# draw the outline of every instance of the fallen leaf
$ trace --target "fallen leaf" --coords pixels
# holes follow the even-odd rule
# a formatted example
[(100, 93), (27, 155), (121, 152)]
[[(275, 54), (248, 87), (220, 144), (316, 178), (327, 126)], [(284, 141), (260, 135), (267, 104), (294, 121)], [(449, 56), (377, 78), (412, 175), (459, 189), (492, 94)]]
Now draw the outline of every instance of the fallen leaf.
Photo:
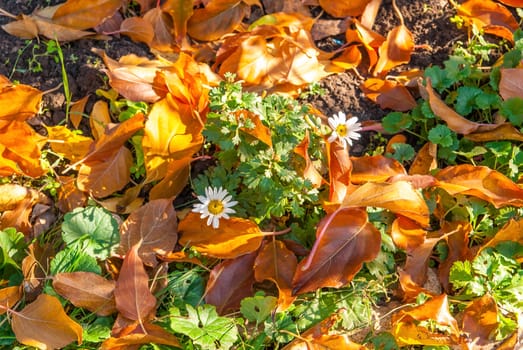
[(250, 253), (231, 260), (225, 260), (214, 267), (211, 271), (207, 284), (205, 294), (205, 302), (212, 305), (216, 306), (216, 311), (221, 315), (231, 311), (235, 311), (239, 309), (241, 300), (246, 297), (252, 296), (253, 292), (253, 285), (255, 281), (253, 268), (256, 256), (256, 253)]
[(384, 182), (391, 177), (400, 174), (407, 174), (404, 168), (399, 162), (394, 159), (379, 155), (373, 156), (350, 157), (353, 167), (351, 175), (351, 182), (355, 184), (362, 184), (368, 182)]
[(379, 57), (375, 67), (374, 68), (374, 75), (380, 75), (385, 74), (395, 67), (409, 62), (412, 53), (414, 49), (414, 39), (412, 34), (406, 26), (400, 25), (389, 31), (386, 40), (379, 46)]
[(38, 295), (40, 295), (47, 277), (49, 274), (49, 270), (50, 260), (54, 257), (55, 253), (54, 249), (49, 243), (42, 246), (36, 242), (30, 244), (28, 250), (27, 255), (22, 262), (22, 272), (24, 276), (23, 287), (24, 291), (25, 301), (28, 302), (35, 300)]
[(391, 109), (397, 111), (408, 111), (413, 109), (417, 104), (415, 99), (406, 87), (397, 83), (397, 82), (390, 80), (386, 80), (375, 78), (368, 78), (360, 86), (361, 89), (367, 97), (378, 104), (383, 109)]
[(20, 286), (13, 286), (0, 289), (0, 315), (2, 315), (9, 310), (14, 308), (12, 307), (21, 299), (22, 295)]
[(193, 7), (193, 0), (167, 0), (162, 6), (162, 10), (169, 13), (173, 21), (174, 26), (173, 31), (175, 41), (180, 47), (184, 48), (190, 46), (190, 45), (187, 39), (188, 22), (194, 14)]
[(364, 11), (367, 4), (372, 0), (362, 0), (340, 1), (335, 2), (324, 0), (319, 0), (319, 5), (329, 14), (334, 17), (344, 17), (353, 16), (355, 17), (361, 15)]
[(292, 281), (297, 265), (297, 258), (291, 251), (287, 249), (284, 243), (278, 240), (270, 240), (262, 249), (257, 256), (254, 265), (254, 274), (256, 281), (261, 282), (265, 280), (269, 280), (275, 283), (279, 292), (277, 312), (284, 312), (292, 303), (296, 297), (292, 296)]
[[(190, 176), (191, 164), (193, 160), (192, 155), (181, 159), (169, 160), (166, 161), (166, 171), (161, 173), (165, 175), (160, 181), (156, 183), (149, 193), (149, 198), (153, 200), (156, 199), (177, 197), (185, 187)], [(145, 182), (149, 182), (148, 178)]]
[(86, 309), (100, 316), (108, 316), (117, 312), (114, 297), (115, 282), (104, 278), (97, 274), (90, 272), (74, 272), (70, 273), (59, 273), (53, 276), (53, 289), (59, 294), (71, 302), (74, 306)]
[(157, 325), (149, 323), (145, 323), (143, 326), (137, 325), (135, 329), (127, 334), (116, 337), (111, 337), (105, 340), (101, 345), (100, 350), (114, 350), (133, 349), (132, 345), (140, 345), (144, 344), (148, 345), (153, 344), (160, 344), (178, 348), (183, 348), (176, 336), (170, 333), (161, 327)]
[(505, 100), (516, 97), (523, 98), (523, 89), (519, 83), (523, 77), (523, 68), (501, 68), (500, 71), (499, 92), (502, 98)]
[(87, 195), (83, 192), (79, 190), (76, 185), (76, 176), (59, 176), (58, 179), (61, 185), (58, 189), (58, 200), (56, 203), (57, 208), (63, 213), (66, 213), (72, 211), (76, 208), (85, 206), (87, 202)]
[(392, 225), (390, 233), (395, 245), (400, 249), (410, 251), (419, 246), (422, 245), (425, 240), (427, 233), (427, 231), (421, 227), (418, 223), (404, 216), (398, 216)]
[(370, 261), (376, 257), (380, 248), (381, 236), (379, 232), (369, 221), (365, 210), (357, 208), (342, 208), (328, 215), (320, 222), (316, 234), (316, 240), (310, 254), (298, 264), (293, 280), (293, 295), (314, 291), (323, 287), (332, 287), (339, 288), (350, 282), (354, 276), (361, 268), (364, 262)]
[(48, 133), (48, 141), (52, 150), (70, 161), (75, 162), (81, 159), (83, 159), (88, 152), (94, 140), (72, 131), (65, 126), (59, 125), (55, 126), (45, 126)]
[(244, 121), (247, 120), (254, 126), (251, 128), (244, 126), (240, 128), (241, 131), (255, 138), (272, 148), (272, 143), (271, 132), (269, 128), (263, 124), (258, 115), (254, 113), (247, 110), (241, 110), (234, 113), (238, 122), (242, 125), (246, 122)]
[(498, 244), (502, 242), (517, 242), (523, 245), (523, 220), (519, 219), (520, 220), (511, 219), (508, 223), (503, 226), (488, 242), (481, 247), (478, 253), (485, 248), (490, 247), (494, 247)]
[(177, 221), (176, 214), (171, 199), (160, 199), (152, 200), (143, 206), (131, 213), (120, 227), (120, 243), (119, 250), (123, 253), (129, 251), (131, 247), (141, 242), (138, 250), (138, 254), (145, 265), (152, 266), (156, 266), (158, 262), (156, 258), (157, 252), (169, 252), (173, 250), (178, 238), (177, 231)]
[(485, 166), (475, 166), (468, 164), (461, 164), (463, 165), (450, 166), (438, 172), (435, 176), (438, 181), (437, 186), (443, 189), (451, 195), (461, 194), (474, 196), (489, 202), (497, 208), (509, 205), (519, 207), (523, 206), (523, 190), (518, 185), (502, 174)]
[(173, 27), (172, 20), (166, 12), (161, 9), (161, 7), (154, 7), (147, 11), (143, 17), (143, 20), (149, 23), (146, 27), (152, 27), (153, 33), (153, 38), (149, 45), (152, 48), (161, 52), (172, 52), (176, 45), (174, 36), (172, 35)]
[(86, 96), (76, 101), (71, 104), (69, 117), (72, 124), (74, 128), (78, 129), (81, 122), (83, 118), (84, 110), (90, 96)]
[(340, 142), (337, 141), (332, 143), (326, 142), (327, 159), (329, 171), (329, 202), (336, 203), (341, 203), (350, 191), (351, 185), (351, 176), (353, 165), (347, 150)]
[(235, 258), (255, 251), (259, 248), (263, 239), (263, 234), (255, 223), (249, 220), (236, 217), (232, 217), (226, 220), (221, 220), (219, 228), (216, 229), (206, 224), (206, 219), (201, 219), (200, 214), (191, 212), (179, 222), (178, 231), (181, 236), (179, 242), (183, 246), (188, 245), (203, 254), (218, 258), (229, 259)]
[(129, 319), (137, 321), (143, 324), (145, 321), (155, 309), (156, 305), (156, 299), (149, 289), (149, 278), (145, 270), (143, 263), (138, 253), (140, 242), (131, 248), (127, 253), (123, 262), (118, 279), (117, 279), (114, 292), (116, 307), (120, 314)]
[(93, 28), (112, 16), (123, 4), (122, 0), (94, 0), (87, 2), (80, 0), (68, 0), (56, 9), (52, 18), (54, 22), (65, 27), (81, 30)]
[(431, 171), (437, 168), (437, 145), (430, 142), (426, 142), (418, 151), (409, 169), (409, 175), (415, 175), (417, 174), (422, 175), (426, 175), (431, 173)]
[(60, 302), (56, 297), (45, 294), (40, 294), (37, 299), (22, 310), (11, 314), (11, 326), (17, 340), (22, 344), (39, 348), (49, 349), (62, 348), (74, 341), (81, 345), (83, 328), (66, 314)]
[(498, 310), (496, 302), (492, 296), (488, 294), (486, 294), (481, 297), (474, 300), (467, 306), (463, 312), (463, 324), (462, 329), (467, 335), (467, 343), (471, 349), (477, 346), (486, 345), (492, 343), (495, 333), (498, 328)]
[(128, 17), (121, 23), (120, 30), (121, 33), (130, 37), (133, 41), (142, 42), (148, 45), (151, 45), (155, 36), (154, 29), (150, 22), (142, 18), (138, 17)]
[(425, 201), (421, 195), (413, 186), (410, 182), (404, 181), (389, 183), (365, 183), (357, 188), (343, 200), (343, 206), (348, 207), (379, 207), (387, 209), (397, 214), (405, 216), (417, 222), (423, 227), (429, 227), (429, 210)]
[[(412, 308), (401, 310), (392, 316), (392, 333), (398, 343), (399, 346), (412, 345), (455, 345), (459, 343), (460, 332), (457, 322), (450, 313), (447, 296), (446, 294), (434, 297), (423, 304)], [(427, 320), (434, 320), (438, 325), (448, 328), (447, 332), (442, 332), (432, 331), (425, 327), (417, 324), (421, 321)]]
[(322, 176), (319, 172), (315, 167), (312, 161), (309, 156), (308, 151), (310, 140), (309, 133), (307, 129), (305, 135), (301, 142), (294, 148), (294, 152), (302, 157), (305, 161), (305, 166), (303, 170), (303, 177), (311, 182), (312, 185), (316, 188), (320, 187), (325, 181)]
[(366, 50), (369, 61), (369, 72), (374, 67), (378, 60), (378, 49), (383, 43), (386, 39), (378, 33), (373, 31), (361, 23), (357, 19), (353, 19), (352, 22), (354, 23), (355, 29), (351, 29), (349, 28), (346, 32), (346, 40), (348, 44), (355, 43), (361, 43)]

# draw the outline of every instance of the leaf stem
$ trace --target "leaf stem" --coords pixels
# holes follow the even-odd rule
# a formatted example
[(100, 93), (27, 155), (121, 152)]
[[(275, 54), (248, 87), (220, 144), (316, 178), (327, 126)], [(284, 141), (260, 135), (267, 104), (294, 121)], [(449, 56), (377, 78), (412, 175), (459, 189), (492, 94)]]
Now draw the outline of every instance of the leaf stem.
[(404, 19), (401, 12), (398, 7), (396, 3), (396, 0), (392, 0), (392, 6), (396, 14), (400, 21), (401, 26), (404, 26)]

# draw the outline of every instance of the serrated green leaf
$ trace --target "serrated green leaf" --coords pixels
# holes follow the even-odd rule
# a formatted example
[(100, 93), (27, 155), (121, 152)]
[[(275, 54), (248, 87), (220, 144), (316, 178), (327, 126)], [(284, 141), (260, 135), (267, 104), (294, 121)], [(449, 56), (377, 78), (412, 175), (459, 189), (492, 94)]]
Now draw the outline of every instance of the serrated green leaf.
[(101, 274), (101, 269), (95, 258), (85, 251), (80, 241), (79, 244), (73, 244), (58, 252), (55, 257), (51, 260), (50, 267), (50, 271), (53, 276), (59, 273), (74, 272), (78, 271), (91, 272), (98, 274)]
[(471, 113), (473, 109), (476, 105), (476, 100), (475, 102), (476, 97), (482, 94), (483, 92), (482, 90), (476, 87), (462, 86), (457, 89), (457, 94), (455, 108), (456, 112), (462, 115), (467, 115)]
[(440, 124), (431, 129), (428, 134), (428, 139), (433, 143), (440, 145), (444, 147), (448, 147), (452, 146), (454, 142), (455, 134), (446, 126)]
[(238, 331), (234, 322), (232, 319), (218, 316), (215, 307), (206, 303), (196, 309), (187, 304), (188, 317), (182, 317), (178, 316), (174, 317), (170, 317), (169, 325), (172, 331), (176, 333), (182, 333), (192, 339), (195, 344), (199, 345), (204, 349), (230, 349), (234, 343), (238, 338)]
[(415, 157), (416, 153), (414, 149), (411, 145), (407, 144), (400, 143), (396, 143), (392, 145), (394, 152), (392, 155), (392, 157), (400, 162), (404, 162), (412, 160)]
[(449, 281), (453, 284), (455, 288), (463, 288), (468, 284), (473, 281), (474, 277), (472, 271), (472, 266), (470, 261), (456, 261), (453, 265), (450, 270), (449, 277)]
[(513, 125), (519, 127), (523, 125), (523, 98), (517, 97), (513, 97), (508, 99), (502, 103), (500, 111), (502, 115), (508, 118)]
[(257, 296), (244, 298), (241, 302), (240, 311), (245, 318), (250, 321), (258, 324), (266, 320), (277, 305), (277, 298), (272, 296), (267, 296), (255, 295)]
[(77, 208), (71, 212), (65, 214), (62, 226), (62, 235), (64, 242), (68, 245), (81, 241), (86, 241), (83, 245), (85, 253), (102, 260), (110, 256), (113, 250), (119, 243), (119, 234), (118, 223), (108, 211), (101, 208), (91, 206), (84, 208)]

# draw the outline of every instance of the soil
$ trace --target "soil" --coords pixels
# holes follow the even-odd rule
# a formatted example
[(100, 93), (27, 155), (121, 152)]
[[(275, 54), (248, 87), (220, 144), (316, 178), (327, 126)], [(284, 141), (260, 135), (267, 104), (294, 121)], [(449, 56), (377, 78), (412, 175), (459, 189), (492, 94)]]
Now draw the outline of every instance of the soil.
[[(3, 55), (0, 73), (15, 81), (49, 92), (44, 95), (44, 115), (40, 118), (46, 125), (56, 125), (64, 119), (64, 91), (60, 84), (63, 82), (60, 64), (56, 63), (51, 56), (45, 55), (46, 47), (42, 41), (38, 48), (0, 29), (0, 51)], [(405, 24), (412, 32), (417, 48), (413, 54), (410, 63), (399, 68), (398, 70), (421, 69), (434, 65), (440, 65), (448, 56), (456, 40), (464, 40), (466, 33), (452, 25), (449, 20), (455, 12), (446, 0), (398, 0), (397, 4), (405, 20)], [(86, 110), (87, 114), (95, 100), (96, 89), (107, 87), (105, 75), (101, 70), (105, 67), (98, 56), (90, 50), (94, 47), (105, 50), (109, 57), (117, 59), (124, 55), (133, 53), (140, 56), (152, 56), (147, 46), (132, 41), (124, 36), (105, 41), (88, 39), (79, 40), (62, 44), (70, 90), (74, 101), (90, 95)], [(326, 115), (331, 115), (340, 111), (356, 116), (361, 120), (377, 120), (388, 113), (364, 96), (359, 87), (366, 75), (364, 71), (360, 70), (360, 76), (350, 71), (340, 74), (329, 76), (321, 81), (321, 85), (328, 93), (311, 100), (312, 104)], [(65, 0), (0, 0), (0, 8), (14, 14), (31, 14), (35, 9), (63, 3)], [(400, 23), (392, 7), (391, 0), (384, 0), (380, 9), (373, 29), (383, 35)], [(343, 40), (343, 33), (335, 37), (328, 37), (316, 42), (319, 48), (326, 50), (339, 48), (339, 39)], [(352, 153), (357, 154), (363, 152), (368, 139), (364, 140), (353, 147)], [(33, 57), (37, 59), (41, 69), (31, 68), (30, 62)], [(10, 22), (10, 18), (0, 16), (0, 25)]]

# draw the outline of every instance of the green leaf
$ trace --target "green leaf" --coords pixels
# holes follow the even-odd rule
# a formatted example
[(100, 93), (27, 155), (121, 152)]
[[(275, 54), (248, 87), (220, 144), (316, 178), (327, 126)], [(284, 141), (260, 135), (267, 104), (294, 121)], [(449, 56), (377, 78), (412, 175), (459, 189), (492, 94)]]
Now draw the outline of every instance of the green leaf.
[(382, 125), (385, 130), (390, 133), (396, 133), (402, 130), (407, 129), (411, 126), (412, 122), (409, 114), (398, 112), (391, 112), (382, 119)]
[(62, 226), (62, 235), (64, 242), (68, 245), (81, 241), (86, 241), (81, 245), (85, 248), (85, 253), (102, 260), (108, 258), (119, 243), (119, 233), (118, 224), (115, 218), (106, 210), (101, 208), (91, 206), (84, 208), (77, 208), (71, 212), (65, 214)]
[(272, 296), (255, 295), (254, 297), (249, 297), (242, 299), (241, 304), (240, 311), (246, 319), (252, 322), (256, 322), (258, 324), (266, 320), (270, 315), (272, 311), (277, 305), (277, 298)]
[(504, 116), (508, 118), (513, 125), (519, 127), (523, 125), (523, 99), (519, 97), (513, 97), (508, 99), (502, 103), (500, 112)]
[(400, 162), (404, 162), (412, 160), (415, 157), (416, 153), (414, 149), (411, 145), (407, 144), (400, 143), (396, 143), (392, 145), (394, 152), (392, 155), (392, 157)]
[(209, 304), (205, 304), (195, 309), (191, 306), (187, 305), (188, 317), (171, 317), (169, 325), (172, 331), (186, 335), (193, 340), (195, 344), (199, 345), (204, 349), (214, 350), (215, 349), (230, 349), (234, 343), (238, 338), (238, 331), (234, 322), (232, 319), (218, 316), (215, 307)]
[(25, 242), (24, 234), (18, 231), (14, 228), (6, 228), (0, 232), (0, 269), (7, 265), (10, 265), (15, 268), (19, 269), (21, 267), (19, 265), (26, 254), (24, 250), (27, 248), (27, 244)]
[(81, 244), (74, 244), (69, 246), (57, 253), (55, 257), (51, 260), (50, 267), (50, 271), (53, 276), (59, 273), (83, 271), (86, 272), (92, 272), (97, 274), (101, 274), (101, 269), (94, 257), (85, 252), (84, 248)]
[(394, 337), (391, 333), (387, 332), (383, 332), (371, 338), (370, 341), (373, 345), (375, 349), (388, 350), (398, 350), (400, 349)]
[(440, 145), (444, 147), (448, 147), (452, 146), (454, 142), (455, 134), (446, 126), (440, 124), (431, 129), (428, 134), (428, 139), (433, 143)]
[(83, 327), (84, 331), (83, 332), (83, 342), (94, 342), (96, 343), (101, 342), (110, 337), (112, 325), (113, 322), (111, 317), (97, 317), (93, 322)]
[(187, 271), (177, 272), (170, 275), (168, 279), (168, 286), (162, 291), (168, 292), (172, 299), (171, 304), (184, 311), (187, 304), (195, 307), (200, 304), (205, 291), (205, 282), (199, 274), (197, 269), (192, 269)]
[(433, 66), (425, 69), (424, 77), (430, 78), (433, 88), (440, 92), (450, 87), (455, 81), (447, 76), (447, 72), (438, 66)]
[(462, 86), (457, 89), (457, 95), (455, 107), (456, 112), (462, 115), (466, 115), (470, 114), (476, 105), (476, 100), (475, 102), (476, 97), (482, 94), (483, 92), (482, 90), (476, 87)]
[(461, 288), (465, 287), (475, 279), (472, 272), (472, 266), (470, 261), (456, 261), (453, 265), (450, 270), (449, 277), (449, 281), (453, 284), (455, 288)]

